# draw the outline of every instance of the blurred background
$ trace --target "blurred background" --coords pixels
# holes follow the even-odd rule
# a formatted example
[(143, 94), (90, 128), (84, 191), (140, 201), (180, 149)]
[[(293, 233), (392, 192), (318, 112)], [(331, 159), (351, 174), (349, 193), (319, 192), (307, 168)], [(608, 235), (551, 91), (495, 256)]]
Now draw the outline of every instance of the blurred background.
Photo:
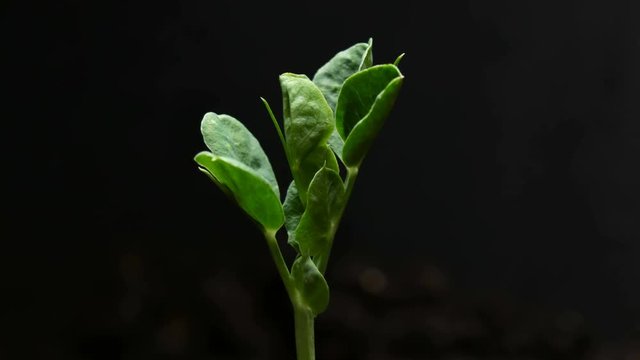
[[(374, 37), (374, 63), (389, 63), (405, 51), (401, 69), (407, 78), (395, 109), (365, 161), (336, 240), (327, 276), (332, 292), (330, 308), (316, 320), (318, 359), (640, 359), (640, 42), (639, 3), (628, 1), (537, 1), (357, 2), (250, 2), (214, 0), (145, 2), (60, 0), (55, 2), (1, 1), (0, 34), (2, 73), (2, 213), (0, 217), (0, 359), (294, 359), (292, 313), (260, 232), (196, 167), (192, 157), (204, 148), (198, 123), (207, 111), (233, 114), (256, 135), (269, 157), (283, 190), (291, 179), (276, 133), (258, 97), (267, 97), (278, 116), (282, 112), (278, 75), (286, 71), (311, 75), (336, 52)], [(293, 253), (282, 243), (288, 260)]]

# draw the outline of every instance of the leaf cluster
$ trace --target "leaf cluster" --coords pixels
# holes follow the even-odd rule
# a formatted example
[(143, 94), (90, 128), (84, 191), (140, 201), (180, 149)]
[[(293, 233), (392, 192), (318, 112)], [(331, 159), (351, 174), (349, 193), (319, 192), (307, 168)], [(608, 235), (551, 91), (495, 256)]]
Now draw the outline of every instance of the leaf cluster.
[(317, 71), (312, 79), (303, 74), (283, 73), (279, 78), (282, 95), (283, 132), (267, 101), (262, 99), (281, 139), (293, 179), (282, 202), (278, 183), (268, 158), (255, 137), (240, 121), (226, 114), (207, 113), (201, 123), (201, 132), (208, 151), (199, 152), (195, 158), (200, 170), (205, 174), (249, 215), (265, 234), (273, 236), (284, 226), (288, 236), (288, 242), (298, 254), (285, 281), (292, 301), (307, 308), (315, 315), (324, 311), (329, 301), (329, 288), (323, 275), (336, 231), (359, 169), (369, 149), (391, 111), (402, 85), (404, 78), (397, 66), (401, 56), (392, 64), (373, 65), (372, 44), (371, 40), (367, 43), (358, 43), (338, 53)]

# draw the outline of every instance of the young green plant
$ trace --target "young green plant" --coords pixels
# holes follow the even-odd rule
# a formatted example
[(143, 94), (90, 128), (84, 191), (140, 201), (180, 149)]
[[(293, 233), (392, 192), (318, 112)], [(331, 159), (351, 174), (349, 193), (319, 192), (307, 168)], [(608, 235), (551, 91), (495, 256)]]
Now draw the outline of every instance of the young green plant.
[[(268, 158), (257, 140), (243, 124), (230, 115), (206, 113), (200, 125), (204, 141), (209, 150), (198, 153), (194, 158), (200, 169), (254, 221), (263, 234), (293, 307), (297, 354), (298, 360), (315, 360), (314, 318), (325, 310), (329, 303), (329, 287), (324, 276), (337, 229), (364, 158), (391, 111), (402, 85), (404, 78), (397, 66), (403, 55), (392, 64), (372, 65), (372, 39), (367, 43), (358, 43), (338, 53), (316, 72), (312, 80), (302, 74), (284, 73), (279, 77), (283, 101), (283, 132), (267, 101), (262, 100), (281, 140), (293, 178), (282, 201), (278, 184)], [(288, 266), (281, 252), (276, 235), (284, 225), (289, 243), (297, 253), (292, 265)]]

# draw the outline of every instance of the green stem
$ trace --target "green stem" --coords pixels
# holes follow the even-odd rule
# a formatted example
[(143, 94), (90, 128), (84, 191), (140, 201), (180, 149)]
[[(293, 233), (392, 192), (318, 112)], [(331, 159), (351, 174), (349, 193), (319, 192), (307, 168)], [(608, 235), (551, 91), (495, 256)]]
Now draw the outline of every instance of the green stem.
[(312, 312), (303, 305), (300, 305), (299, 295), (285, 261), (278, 245), (275, 231), (264, 230), (264, 234), (273, 259), (293, 306), (294, 311), (295, 333), (297, 356), (297, 360), (315, 360), (314, 323), (314, 316)]
[(277, 242), (276, 235), (274, 231), (265, 230), (264, 234), (273, 259), (279, 274), (283, 282), (287, 292), (291, 299), (295, 293), (295, 287), (287, 266), (279, 247)]
[(301, 306), (294, 304), (295, 336), (296, 340), (297, 360), (315, 360), (314, 324), (314, 315), (307, 309)]

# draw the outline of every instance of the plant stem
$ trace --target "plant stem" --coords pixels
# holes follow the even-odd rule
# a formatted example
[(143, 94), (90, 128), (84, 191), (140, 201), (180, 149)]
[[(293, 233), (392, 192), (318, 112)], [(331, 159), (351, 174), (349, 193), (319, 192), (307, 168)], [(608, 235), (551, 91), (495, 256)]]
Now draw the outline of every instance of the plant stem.
[(293, 280), (278, 245), (275, 232), (271, 231), (265, 230), (264, 235), (271, 253), (273, 259), (291, 301), (294, 310), (295, 332), (297, 360), (315, 360), (314, 319), (314, 314), (305, 306), (300, 304), (300, 300), (298, 291), (295, 287)]
[(276, 267), (283, 282), (287, 292), (292, 300), (295, 293), (295, 287), (287, 266), (279, 247), (277, 241), (275, 232), (271, 231), (265, 231), (264, 234), (266, 240)]
[(307, 309), (294, 303), (293, 307), (294, 309), (295, 332), (297, 356), (297, 360), (315, 360), (314, 324), (314, 315)]

